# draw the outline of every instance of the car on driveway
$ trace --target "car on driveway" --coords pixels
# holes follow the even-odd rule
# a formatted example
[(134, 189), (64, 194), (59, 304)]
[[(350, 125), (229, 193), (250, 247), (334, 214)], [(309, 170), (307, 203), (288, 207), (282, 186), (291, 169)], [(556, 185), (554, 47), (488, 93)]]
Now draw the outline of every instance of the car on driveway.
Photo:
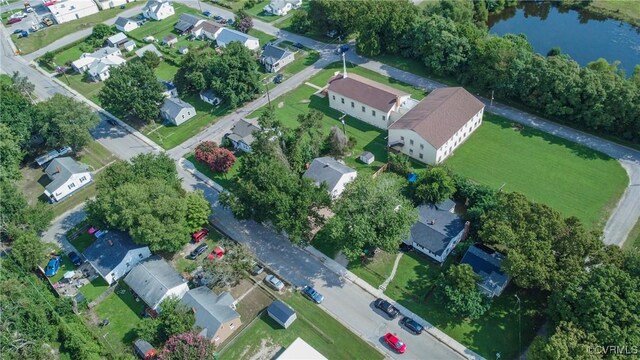
[(325, 297), (318, 292), (312, 287), (310, 286), (305, 286), (303, 290), (302, 291), (303, 295), (305, 296), (316, 303), (317, 304), (321, 304)]
[(278, 291), (280, 291), (284, 288), (285, 284), (279, 279), (274, 275), (269, 275), (265, 277), (265, 281), (267, 285), (274, 289)]
[(199, 242), (203, 239), (208, 235), (209, 231), (207, 228), (202, 228), (202, 229), (192, 234), (192, 238), (195, 243)]
[(399, 323), (412, 332), (417, 335), (420, 335), (424, 329), (424, 327), (414, 320), (409, 317), (404, 317)]
[(281, 83), (283, 81), (284, 77), (284, 75), (283, 74), (279, 74), (275, 76), (273, 82), (277, 84)]
[(51, 277), (55, 275), (58, 271), (60, 267), (61, 263), (60, 257), (59, 256), (55, 256), (50, 259), (47, 265), (45, 270), (45, 274), (47, 277)]
[(402, 354), (406, 352), (406, 344), (401, 341), (398, 337), (391, 333), (387, 333), (384, 337), (385, 342), (398, 353)]
[(256, 276), (260, 274), (264, 271), (264, 267), (257, 263), (255, 263), (252, 267), (250, 271), (252, 275)]
[(68, 256), (71, 261), (75, 266), (79, 266), (82, 265), (83, 261), (79, 255), (75, 252), (70, 252)]
[(200, 244), (189, 254), (188, 258), (194, 260), (208, 249), (208, 245), (206, 244)]
[(383, 311), (389, 318), (394, 319), (398, 316), (400, 312), (397, 308), (387, 301), (383, 299), (379, 298), (374, 302), (375, 307)]

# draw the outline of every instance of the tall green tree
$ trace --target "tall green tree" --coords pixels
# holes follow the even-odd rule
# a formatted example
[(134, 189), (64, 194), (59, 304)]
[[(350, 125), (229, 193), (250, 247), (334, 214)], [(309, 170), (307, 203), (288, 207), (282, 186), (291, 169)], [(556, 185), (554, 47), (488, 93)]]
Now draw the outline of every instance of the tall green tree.
[(2, 111), (0, 111), (0, 124), (6, 125), (6, 129), (12, 133), (14, 138), (12, 141), (17, 141), (21, 150), (28, 153), (30, 149), (29, 142), (30, 138), (33, 132), (33, 120), (37, 115), (37, 111), (36, 107), (32, 105), (28, 97), (23, 94), (11, 84), (3, 82), (0, 85), (0, 92), (2, 95)]
[(206, 222), (211, 213), (211, 204), (205, 199), (204, 194), (200, 189), (194, 192), (190, 192), (186, 194), (186, 204), (187, 208), (186, 213), (186, 224), (189, 232), (197, 232)]
[(21, 174), (19, 170), (19, 167), (24, 155), (20, 147), (18, 139), (4, 123), (0, 123), (0, 181), (11, 180), (16, 180), (21, 178)]
[(456, 190), (452, 179), (444, 168), (440, 167), (432, 167), (422, 173), (415, 185), (415, 196), (418, 201), (422, 203), (429, 203), (438, 204), (451, 197)]
[(587, 333), (572, 323), (562, 322), (554, 329), (554, 333), (547, 339), (540, 337), (536, 337), (527, 353), (527, 358), (534, 360), (570, 360), (574, 359), (595, 360), (602, 359), (602, 355), (594, 351), (589, 351), (589, 347), (593, 347), (597, 341), (593, 335)]
[(250, 50), (239, 42), (231, 42), (220, 56), (214, 57), (210, 71), (211, 75), (211, 79), (204, 78), (210, 83), (211, 87), (216, 94), (233, 108), (253, 99), (260, 93), (260, 83), (259, 79), (258, 66)]
[(150, 51), (146, 51), (141, 58), (141, 62), (145, 64), (147, 66), (152, 69), (155, 69), (160, 65), (161, 59), (155, 52)]
[(359, 177), (347, 186), (341, 196), (334, 204), (333, 209), (335, 216), (328, 221), (327, 226), (329, 236), (333, 243), (340, 244), (342, 252), (350, 259), (357, 259), (367, 248), (379, 248), (392, 253), (397, 252), (399, 244), (408, 237), (411, 226), (417, 221), (418, 215), (416, 210), (410, 202), (400, 193), (401, 183), (397, 176), (389, 174), (384, 174), (374, 179), (366, 176)]
[(38, 104), (39, 114), (40, 114), (35, 123), (37, 134), (41, 136), (44, 140), (46, 145), (51, 148), (65, 146), (70, 146), (77, 151), (86, 145), (92, 138), (90, 132), (100, 121), (98, 115), (88, 106), (69, 97), (59, 94), (54, 94), (51, 98)]
[(449, 269), (446, 274), (442, 275), (436, 284), (435, 297), (441, 305), (454, 315), (464, 318), (476, 319), (483, 315), (490, 307), (490, 302), (485, 296), (481, 294), (477, 287), (477, 276), (469, 264), (462, 264), (460, 265), (452, 265)]
[(21, 232), (18, 233), (16, 238), (12, 241), (12, 256), (21, 267), (26, 270), (34, 270), (45, 258), (45, 253), (46, 249), (44, 244), (40, 238), (32, 229), (31, 231)]

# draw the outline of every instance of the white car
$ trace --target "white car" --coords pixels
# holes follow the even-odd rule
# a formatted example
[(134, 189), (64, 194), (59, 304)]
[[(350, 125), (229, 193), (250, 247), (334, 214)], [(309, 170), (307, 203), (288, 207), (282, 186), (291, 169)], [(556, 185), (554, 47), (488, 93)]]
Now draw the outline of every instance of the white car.
[(273, 275), (269, 275), (264, 278), (267, 284), (267, 285), (278, 291), (281, 291), (285, 286), (285, 284), (279, 279), (275, 276)]
[(26, 18), (28, 16), (27, 13), (21, 12), (17, 12), (19, 13), (16, 13), (10, 16), (10, 19), (17, 18)]

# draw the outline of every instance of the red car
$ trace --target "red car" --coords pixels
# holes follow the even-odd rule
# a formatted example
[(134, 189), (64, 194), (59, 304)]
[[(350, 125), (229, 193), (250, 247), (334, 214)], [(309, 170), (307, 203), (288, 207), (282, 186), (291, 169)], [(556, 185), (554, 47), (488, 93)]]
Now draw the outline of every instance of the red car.
[(394, 350), (401, 354), (405, 353), (406, 349), (406, 344), (401, 341), (398, 337), (391, 333), (387, 333), (384, 337), (385, 342), (391, 346)]
[(219, 246), (218, 246), (208, 255), (208, 259), (211, 260), (221, 259), (224, 257), (225, 253), (223, 248)]
[(7, 21), (7, 25), (9, 25), (17, 23), (22, 21), (22, 18), (16, 17), (18, 18), (12, 18)]
[(199, 242), (203, 239), (208, 235), (209, 231), (207, 228), (202, 228), (202, 229), (192, 234), (192, 238), (195, 243)]

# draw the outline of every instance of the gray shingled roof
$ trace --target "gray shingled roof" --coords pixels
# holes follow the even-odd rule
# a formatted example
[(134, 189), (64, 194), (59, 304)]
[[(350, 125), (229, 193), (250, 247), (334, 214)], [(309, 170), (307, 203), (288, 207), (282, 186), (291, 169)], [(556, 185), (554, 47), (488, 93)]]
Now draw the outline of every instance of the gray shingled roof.
[(510, 279), (501, 269), (501, 264), (505, 256), (493, 250), (477, 244), (469, 248), (461, 260), (461, 264), (466, 264), (470, 265), (475, 273), (479, 275), (480, 279), (479, 286), (482, 290), (492, 296), (496, 293), (497, 289), (504, 288)]
[(231, 306), (235, 300), (228, 291), (217, 295), (206, 286), (203, 286), (198, 288), (192, 289), (187, 292), (182, 299), (183, 303), (194, 310), (195, 314), (195, 326), (203, 328), (199, 335), (211, 338), (216, 334), (221, 325), (229, 321), (239, 318), (240, 316)]
[(166, 98), (162, 107), (160, 111), (167, 113), (173, 120), (177, 117), (182, 109), (189, 108), (193, 109), (195, 114), (195, 108), (190, 104), (185, 102), (178, 98)]
[(278, 319), (283, 323), (286, 323), (291, 316), (295, 315), (295, 311), (286, 304), (280, 300), (274, 300), (267, 310), (270, 314)]
[(265, 64), (272, 65), (285, 58), (293, 54), (293, 53), (289, 51), (271, 44), (267, 44), (264, 49), (261, 55), (261, 59)]
[(162, 53), (152, 44), (148, 44), (139, 49), (135, 51), (135, 53), (137, 57), (141, 57), (143, 56), (145, 52), (150, 51), (154, 53), (159, 57), (163, 57)]
[(69, 179), (72, 175), (87, 172), (89, 171), (88, 166), (78, 163), (70, 157), (61, 157), (55, 159), (49, 164), (45, 170), (45, 172), (52, 181), (45, 188), (48, 192), (52, 194)]
[(182, 14), (179, 19), (174, 28), (179, 31), (182, 32), (190, 30), (193, 27), (201, 20), (205, 20), (194, 15), (188, 14)]
[(127, 25), (130, 22), (134, 22), (133, 20), (123, 17), (118, 17), (115, 23), (115, 25), (123, 27)]
[(449, 209), (441, 209), (434, 205), (430, 204), (417, 207), (419, 214), (419, 220), (415, 223), (411, 229), (411, 240), (437, 255), (441, 255), (452, 239), (464, 229), (464, 221), (457, 215), (449, 211)]
[(405, 114), (397, 121), (388, 128), (391, 129), (410, 129), (417, 133), (436, 149), (438, 149), (443, 145), (476, 114), (483, 109), (485, 105), (462, 87), (437, 88)]
[(129, 251), (146, 247), (143, 245), (135, 244), (129, 235), (121, 231), (111, 230), (93, 242), (82, 254), (101, 275), (105, 277), (121, 263)]
[(328, 90), (370, 106), (386, 113), (396, 104), (398, 97), (402, 97), (410, 94), (391, 87), (371, 80), (355, 74), (347, 73), (347, 79), (340, 74), (329, 80)]
[(250, 145), (254, 142), (255, 138), (253, 133), (262, 129), (260, 127), (244, 119), (240, 119), (234, 126), (231, 133), (227, 135), (228, 138), (236, 142), (241, 141), (248, 145)]
[(231, 42), (236, 41), (240, 41), (243, 45), (248, 39), (252, 39), (259, 40), (254, 37), (235, 30), (229, 29), (224, 27), (219, 34), (216, 40), (219, 44), (225, 44), (225, 46)]
[(155, 255), (139, 263), (129, 273), (123, 280), (147, 305), (153, 308), (158, 305), (162, 298), (166, 295), (169, 290), (181, 285), (186, 282), (167, 261), (156, 255)]
[(357, 171), (343, 164), (331, 157), (321, 157), (313, 160), (313, 161), (303, 176), (312, 180), (318, 185), (325, 183), (328, 185), (329, 191), (332, 191), (341, 179), (343, 175), (355, 172)]

